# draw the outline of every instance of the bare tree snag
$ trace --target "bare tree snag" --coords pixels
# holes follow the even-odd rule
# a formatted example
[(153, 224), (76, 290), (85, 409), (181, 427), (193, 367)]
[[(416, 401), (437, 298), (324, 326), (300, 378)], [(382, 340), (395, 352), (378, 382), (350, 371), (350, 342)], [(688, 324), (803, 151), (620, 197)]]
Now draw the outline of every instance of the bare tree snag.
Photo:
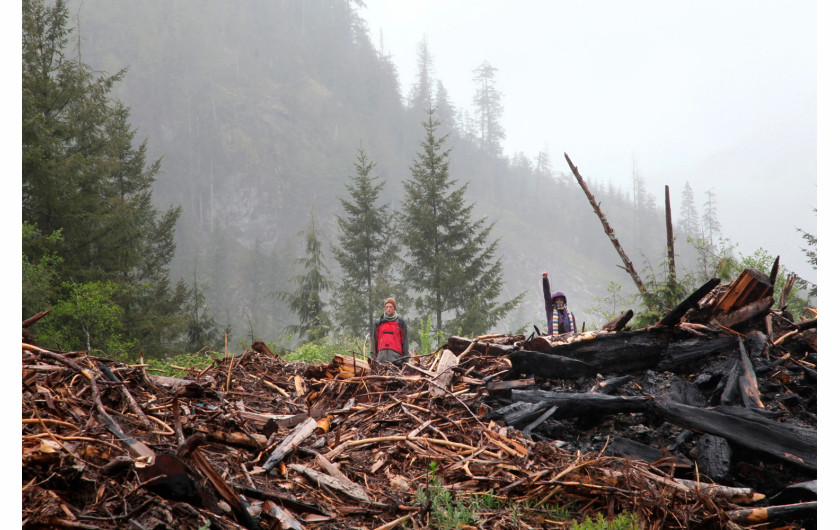
[(577, 180), (587, 197), (595, 212), (601, 221), (607, 235), (624, 263), (625, 269), (630, 275), (641, 294), (647, 294), (644, 284), (636, 272), (631, 261), (622, 248), (614, 232), (579, 172), (570, 159), (567, 153), (563, 153)]
[(668, 279), (669, 283), (676, 283), (676, 268), (675, 263), (674, 240), (671, 213), (669, 185), (665, 185), (665, 200), (667, 252), (668, 256)]

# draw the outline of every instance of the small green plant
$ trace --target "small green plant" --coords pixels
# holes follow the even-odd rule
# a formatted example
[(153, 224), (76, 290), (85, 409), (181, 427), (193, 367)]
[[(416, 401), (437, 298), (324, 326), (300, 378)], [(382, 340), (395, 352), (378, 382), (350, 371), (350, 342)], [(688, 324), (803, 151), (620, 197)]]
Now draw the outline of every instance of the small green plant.
[(147, 360), (148, 368), (164, 375), (175, 377), (183, 377), (184, 371), (178, 368), (173, 368), (173, 366), (195, 370), (202, 370), (213, 364), (215, 360), (224, 358), (224, 353), (212, 351), (207, 348), (204, 348), (196, 352), (174, 355), (163, 358), (151, 359)]
[(419, 333), (419, 340), (420, 344), (419, 355), (426, 355), (431, 354), (435, 345), (442, 343), (444, 339), (444, 333), (441, 329), (432, 333), (432, 322), (433, 318), (431, 314), (426, 318), (420, 320)]
[(359, 358), (364, 358), (368, 355), (366, 352), (369, 348), (364, 340), (354, 337), (339, 337), (338, 339), (332, 340), (328, 338), (324, 338), (319, 340), (304, 343), (296, 347), (292, 352), (285, 356), (285, 359), (292, 361), (301, 361), (309, 363), (317, 363), (330, 362), (337, 354), (348, 355), (354, 355)]
[(417, 493), (417, 503), (426, 508), (429, 514), (429, 522), (431, 527), (444, 530), (457, 530), (463, 525), (475, 524), (474, 509), (469, 504), (464, 502), (450, 491), (442, 487), (442, 482), (437, 474), (438, 466), (436, 462), (431, 462), (430, 470), (427, 475), (425, 488), (420, 488)]
[(611, 281), (606, 289), (608, 295), (604, 297), (595, 297), (596, 306), (584, 308), (587, 313), (594, 314), (602, 319), (602, 324), (606, 323), (633, 306), (632, 297), (626, 297), (622, 295), (622, 285), (615, 282)]
[(581, 522), (576, 521), (571, 525), (572, 530), (637, 530), (641, 528), (638, 518), (635, 514), (630, 514), (623, 512), (608, 521), (601, 512), (594, 520), (588, 516)]

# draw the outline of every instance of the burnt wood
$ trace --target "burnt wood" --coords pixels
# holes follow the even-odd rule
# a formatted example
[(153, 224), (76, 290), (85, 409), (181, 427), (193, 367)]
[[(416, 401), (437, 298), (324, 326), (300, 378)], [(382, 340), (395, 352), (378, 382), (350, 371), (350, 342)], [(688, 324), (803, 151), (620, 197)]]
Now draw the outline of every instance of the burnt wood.
[(609, 394), (625, 383), (633, 379), (634, 376), (628, 375), (608, 379), (597, 383), (588, 391), (594, 393)]
[(649, 397), (643, 396), (610, 396), (594, 393), (558, 392), (539, 390), (512, 390), (511, 400), (536, 403), (544, 402), (548, 404), (557, 406), (557, 410), (553, 416), (557, 418), (568, 418), (585, 416), (594, 417), (626, 412), (642, 412), (646, 410)]
[(551, 354), (579, 360), (594, 368), (600, 373), (607, 374), (623, 374), (655, 367), (661, 360), (663, 355), (669, 344), (673, 339), (669, 331), (663, 328), (661, 332), (650, 330), (625, 331), (613, 333), (599, 334), (588, 340), (583, 340), (570, 343), (562, 343), (554, 345), (551, 350)]
[(631, 310), (629, 310), (624, 313), (615, 317), (602, 327), (602, 331), (610, 331), (614, 332), (621, 331), (633, 317), (635, 313)]
[(728, 441), (725, 438), (708, 434), (704, 434), (698, 438), (697, 445), (697, 463), (699, 471), (716, 482), (721, 482), (730, 474), (733, 453)]
[(711, 291), (720, 283), (720, 279), (716, 278), (712, 278), (690, 295), (661, 319), (656, 325), (668, 327), (674, 326), (679, 323), (684, 315), (690, 310), (697, 307), (698, 302)]
[(510, 354), (508, 358), (512, 364), (511, 373), (516, 374), (530, 374), (544, 378), (555, 379), (577, 378), (583, 376), (590, 376), (596, 374), (597, 368), (582, 361), (562, 356), (530, 351), (522, 350)]
[(665, 450), (650, 446), (627, 438), (619, 437), (612, 437), (610, 442), (604, 450), (605, 454), (637, 460), (643, 460), (650, 463), (654, 463), (666, 458), (670, 459), (669, 464), (675, 464), (677, 467), (688, 468), (694, 467), (688, 459), (681, 455), (674, 455)]
[(816, 431), (795, 427), (765, 418), (760, 414), (744, 408), (723, 406), (707, 409), (680, 404), (667, 399), (655, 398), (649, 401), (650, 411), (670, 422), (700, 432), (717, 435), (744, 447), (765, 453), (813, 471), (817, 470), (817, 440)]
[(672, 371), (691, 370), (691, 364), (710, 356), (734, 350), (737, 346), (737, 338), (729, 335), (721, 335), (716, 337), (704, 338), (697, 338), (676, 342), (669, 343), (664, 350), (662, 360), (654, 367), (658, 371)]

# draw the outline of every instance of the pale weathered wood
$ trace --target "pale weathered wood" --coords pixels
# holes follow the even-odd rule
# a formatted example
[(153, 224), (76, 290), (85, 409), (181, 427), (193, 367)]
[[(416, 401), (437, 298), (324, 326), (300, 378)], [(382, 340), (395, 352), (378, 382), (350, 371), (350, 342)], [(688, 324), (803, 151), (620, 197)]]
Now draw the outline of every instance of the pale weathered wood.
[(275, 518), (281, 529), (286, 530), (303, 530), (304, 527), (286, 510), (270, 500), (263, 501), (263, 512)]
[(434, 375), (430, 381), (429, 395), (433, 398), (438, 398), (447, 394), (454, 374), (453, 367), (458, 366), (458, 358), (448, 349), (444, 349), (441, 354), (440, 359), (434, 372)]
[(746, 352), (743, 342), (739, 340), (739, 345), (741, 360), (743, 367), (742, 374), (739, 379), (742, 397), (744, 406), (750, 408), (765, 408), (761, 400), (756, 375), (752, 364)]
[(345, 477), (336, 477), (318, 471), (303, 465), (297, 464), (288, 465), (289, 469), (304, 475), (313, 481), (320, 485), (325, 485), (336, 491), (338, 491), (352, 498), (365, 503), (371, 503), (372, 500), (363, 488)]
[(285, 438), (281, 444), (274, 450), (264, 464), (259, 467), (266, 471), (270, 470), (291, 452), (317, 429), (318, 425), (317, 421), (310, 417)]

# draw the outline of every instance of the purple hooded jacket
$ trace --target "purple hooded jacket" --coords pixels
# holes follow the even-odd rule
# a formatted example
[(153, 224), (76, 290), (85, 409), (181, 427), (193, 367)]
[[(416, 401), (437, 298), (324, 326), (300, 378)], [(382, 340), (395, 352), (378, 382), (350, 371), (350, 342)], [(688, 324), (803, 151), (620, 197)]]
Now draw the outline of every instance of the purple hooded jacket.
[(575, 318), (572, 312), (567, 308), (561, 311), (560, 318), (564, 329), (556, 330), (553, 329), (553, 311), (554, 313), (553, 299), (560, 297), (566, 299), (565, 293), (559, 291), (551, 293), (548, 277), (543, 277), (542, 282), (546, 313), (548, 330), (548, 335), (552, 335), (569, 332), (576, 333), (576, 325)]

